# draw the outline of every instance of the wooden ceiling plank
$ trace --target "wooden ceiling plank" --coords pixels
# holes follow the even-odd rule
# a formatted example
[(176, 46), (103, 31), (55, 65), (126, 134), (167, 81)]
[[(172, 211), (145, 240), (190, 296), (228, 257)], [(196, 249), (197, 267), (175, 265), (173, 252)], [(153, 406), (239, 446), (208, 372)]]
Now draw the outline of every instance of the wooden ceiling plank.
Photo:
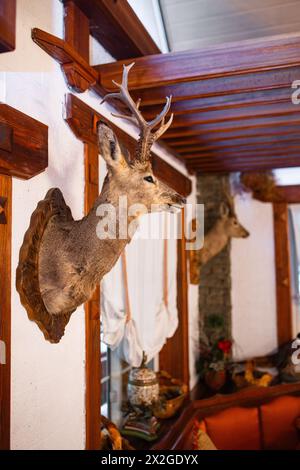
[(179, 156), (187, 161), (190, 160), (210, 158), (219, 158), (224, 160), (227, 159), (246, 158), (247, 156), (251, 156), (251, 158), (257, 158), (261, 156), (265, 158), (271, 158), (277, 155), (283, 156), (287, 156), (293, 153), (300, 153), (300, 144), (292, 146), (287, 146), (280, 148), (276, 148), (274, 145), (274, 149), (260, 150), (247, 149), (234, 151), (219, 151), (221, 152), (214, 151), (184, 155)]
[(288, 157), (284, 154), (279, 154), (281, 155), (267, 157), (263, 156), (256, 156), (256, 155), (248, 157), (240, 156), (236, 156), (232, 158), (223, 159), (222, 157), (218, 156), (213, 156), (204, 158), (196, 159), (192, 159), (186, 163), (189, 166), (204, 166), (208, 168), (213, 167), (217, 165), (247, 165), (252, 163), (255, 164), (266, 164), (273, 165), (273, 168), (280, 168), (282, 165), (285, 166), (289, 164), (288, 166), (299, 166), (300, 162), (300, 156), (299, 152), (291, 152)]
[(249, 141), (249, 139), (241, 139), (237, 142), (230, 142), (226, 144), (222, 145), (213, 145), (208, 141), (204, 144), (191, 145), (187, 145), (182, 147), (176, 147), (176, 151), (181, 155), (189, 154), (198, 152), (200, 153), (204, 151), (211, 150), (222, 150), (235, 151), (240, 148), (246, 148), (250, 147), (252, 149), (270, 147), (274, 148), (274, 146), (283, 142), (288, 146), (290, 144), (300, 143), (300, 135), (293, 135), (292, 138), (284, 138), (290, 136), (285, 136), (277, 138), (277, 136), (266, 140), (255, 140)]
[(288, 137), (291, 135), (299, 136), (299, 122), (298, 126), (282, 127), (282, 129), (275, 128), (271, 128), (265, 131), (258, 128), (248, 132), (242, 131), (241, 133), (233, 131), (226, 133), (215, 134), (206, 133), (205, 138), (200, 136), (193, 136), (185, 138), (176, 138), (167, 141), (170, 148), (178, 148), (191, 145), (206, 145), (208, 146), (216, 144), (214, 143), (226, 144), (228, 141), (234, 145), (236, 140), (242, 140), (250, 143), (259, 139), (278, 138)]
[[(276, 36), (233, 43), (228, 43), (216, 46), (209, 46), (204, 49), (153, 55), (137, 58), (135, 62), (135, 66), (129, 77), (129, 85), (130, 89), (149, 88), (176, 83), (188, 82), (194, 80), (209, 78), (239, 75), (246, 73), (254, 72), (258, 74), (262, 71), (300, 65), (300, 33)], [(108, 90), (116, 90), (111, 80), (121, 81), (123, 63), (129, 64), (133, 59), (95, 66), (96, 70), (100, 73), (101, 85)]]
[(285, 159), (257, 161), (253, 160), (247, 161), (244, 160), (240, 162), (232, 161), (217, 162), (210, 164), (206, 162), (189, 163), (187, 166), (188, 170), (195, 172), (195, 171), (219, 173), (228, 172), (251, 171), (259, 171), (270, 170), (274, 169), (295, 167), (300, 165), (300, 157), (291, 158)]
[(262, 131), (262, 129), (275, 128), (281, 128), (285, 126), (296, 125), (300, 125), (300, 120), (294, 120), (289, 117), (291, 116), (281, 116), (280, 119), (272, 118), (270, 119), (264, 118), (264, 120), (254, 120), (247, 122), (246, 120), (242, 122), (242, 125), (233, 126), (232, 123), (217, 123), (216, 126), (209, 124), (194, 126), (190, 128), (181, 128), (172, 131), (172, 129), (166, 132), (164, 136), (164, 140), (166, 141), (171, 138), (175, 138), (182, 137), (200, 135), (207, 135), (208, 132), (220, 134), (220, 133), (235, 132), (241, 132), (256, 129)]
[(284, 152), (287, 154), (292, 150), (296, 150), (300, 149), (300, 140), (292, 143), (272, 144), (267, 144), (266, 147), (258, 145), (251, 147), (242, 147), (218, 149), (212, 149), (208, 148), (198, 151), (193, 151), (187, 154), (180, 154), (183, 158), (188, 159), (198, 157), (200, 158), (204, 156), (217, 155), (222, 155), (225, 159), (229, 156), (233, 158), (238, 154), (242, 154), (247, 155), (247, 154), (264, 155), (270, 155), (275, 154), (279, 152)]
[[(291, 102), (291, 86), (281, 89), (261, 90), (254, 92), (239, 93), (231, 95), (221, 95), (209, 97), (197, 98), (190, 100), (178, 101), (172, 102), (172, 112), (175, 116), (177, 115), (201, 112), (240, 108), (246, 108), (259, 105), (263, 106), (265, 105)], [(161, 106), (157, 105), (152, 106), (141, 106), (141, 110), (146, 119), (153, 119), (161, 110)]]
[(276, 105), (274, 104), (262, 106), (256, 106), (247, 108), (228, 110), (203, 112), (195, 113), (196, 114), (181, 115), (174, 118), (172, 124), (172, 130), (177, 128), (191, 126), (189, 125), (228, 122), (262, 118), (266, 117), (266, 118), (282, 116), (300, 115), (300, 107), (294, 105), (291, 100), (287, 103), (280, 103)]

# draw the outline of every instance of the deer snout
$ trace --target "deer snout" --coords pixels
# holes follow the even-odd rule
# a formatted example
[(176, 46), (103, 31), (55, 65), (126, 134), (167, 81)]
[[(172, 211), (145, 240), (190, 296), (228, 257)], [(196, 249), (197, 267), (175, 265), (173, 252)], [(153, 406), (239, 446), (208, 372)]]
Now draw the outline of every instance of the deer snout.
[(185, 203), (186, 205), (186, 198), (177, 193), (176, 192), (173, 196), (172, 194), (172, 202), (174, 205), (183, 206)]
[(242, 239), (243, 238), (245, 238), (249, 237), (250, 233), (245, 229), (243, 229)]

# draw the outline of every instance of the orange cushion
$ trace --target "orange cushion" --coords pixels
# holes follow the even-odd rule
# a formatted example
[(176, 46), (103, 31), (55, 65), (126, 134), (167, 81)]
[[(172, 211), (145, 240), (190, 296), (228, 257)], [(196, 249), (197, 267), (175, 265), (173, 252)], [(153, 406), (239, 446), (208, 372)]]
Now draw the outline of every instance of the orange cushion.
[(261, 406), (261, 414), (264, 448), (272, 450), (287, 450), (296, 449), (299, 442), (299, 433), (296, 427), (296, 421), (300, 414), (300, 397), (284, 396), (273, 400), (269, 403), (265, 404)]
[(257, 408), (251, 408), (233, 407), (216, 414), (204, 418), (207, 432), (210, 437), (217, 448), (221, 450), (261, 450), (259, 419), (259, 413)]

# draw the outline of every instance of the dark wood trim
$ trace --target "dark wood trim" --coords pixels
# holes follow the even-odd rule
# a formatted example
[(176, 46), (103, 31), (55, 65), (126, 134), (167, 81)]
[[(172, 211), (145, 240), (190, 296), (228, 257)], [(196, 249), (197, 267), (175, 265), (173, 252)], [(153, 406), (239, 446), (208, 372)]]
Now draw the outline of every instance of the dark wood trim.
[[(85, 322), (86, 344), (86, 446), (86, 450), (99, 450), (100, 446), (100, 427), (101, 405), (101, 362), (100, 339), (100, 288), (98, 287), (90, 301), (85, 304)], [(89, 143), (84, 145), (85, 163), (85, 213), (89, 212), (99, 194), (98, 171), (98, 147)]]
[(16, 0), (1, 0), (0, 5), (0, 53), (7, 52), (11, 51), (15, 49), (16, 33)]
[(270, 202), (274, 203), (276, 202), (280, 203), (293, 204), (300, 204), (300, 185), (291, 185), (287, 186), (277, 186), (272, 194), (267, 197), (264, 197), (260, 195), (253, 194), (254, 198), (263, 202)]
[(190, 376), (189, 371), (189, 348), (188, 325), (188, 290), (187, 267), (186, 240), (184, 236), (184, 232), (185, 214), (183, 209), (182, 211), (181, 219), (182, 229), (182, 237), (178, 240), (177, 257), (177, 301), (179, 324), (174, 336), (168, 340), (159, 354), (159, 366), (161, 370), (165, 370), (170, 373), (173, 377), (180, 379), (189, 386), (189, 380)]
[(89, 37), (90, 33), (89, 30), (90, 26), (89, 24), (89, 20), (79, 7), (71, 0), (67, 0), (64, 5), (64, 38), (67, 43), (79, 53), (88, 64), (90, 59), (89, 55), (90, 51), (89, 44)]
[(0, 173), (24, 179), (28, 179), (40, 173), (46, 169), (48, 165), (48, 127), (40, 122), (9, 106), (0, 102)]
[(291, 283), (290, 260), (290, 255), (288, 219), (288, 205), (285, 203), (273, 203), (274, 219), (274, 229), (275, 251), (276, 286), (277, 310), (277, 329), (278, 347), (292, 340), (292, 304)]
[[(96, 122), (99, 120), (107, 121), (114, 130), (119, 138), (130, 152), (134, 152), (136, 144), (136, 140), (128, 134), (109, 121), (103, 116), (87, 105), (77, 97), (71, 94), (66, 94), (66, 120), (69, 125), (77, 137), (84, 142), (97, 145)], [(156, 176), (172, 188), (185, 197), (189, 195), (191, 191), (191, 180), (170, 165), (154, 153), (153, 156), (153, 169)]]
[(12, 178), (9, 176), (0, 175), (0, 195), (2, 202), (1, 206), (4, 209), (3, 216), (0, 221), (0, 256), (1, 260), (0, 267), (0, 340), (5, 343), (5, 348), (6, 364), (0, 363), (0, 450), (10, 449), (10, 412), (11, 400), (10, 396), (11, 380), (11, 245), (12, 223)]
[[(114, 1), (110, 0), (73, 0), (73, 2), (85, 15), (89, 19), (90, 25), (90, 33), (115, 59), (122, 60), (128, 58), (160, 53), (160, 50), (127, 1), (123, 0)], [(67, 0), (62, 1), (67, 4)]]

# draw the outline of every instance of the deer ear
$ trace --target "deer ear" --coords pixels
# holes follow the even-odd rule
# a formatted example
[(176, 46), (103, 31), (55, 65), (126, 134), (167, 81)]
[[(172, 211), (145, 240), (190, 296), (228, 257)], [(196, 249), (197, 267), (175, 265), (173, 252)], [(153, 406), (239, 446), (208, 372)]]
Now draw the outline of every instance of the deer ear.
[(220, 214), (222, 218), (226, 218), (229, 214), (229, 209), (228, 205), (224, 202), (222, 202), (220, 206)]
[(112, 168), (116, 168), (120, 165), (127, 164), (121, 150), (118, 140), (114, 132), (105, 122), (99, 121), (97, 124), (99, 152), (106, 162), (108, 166)]

